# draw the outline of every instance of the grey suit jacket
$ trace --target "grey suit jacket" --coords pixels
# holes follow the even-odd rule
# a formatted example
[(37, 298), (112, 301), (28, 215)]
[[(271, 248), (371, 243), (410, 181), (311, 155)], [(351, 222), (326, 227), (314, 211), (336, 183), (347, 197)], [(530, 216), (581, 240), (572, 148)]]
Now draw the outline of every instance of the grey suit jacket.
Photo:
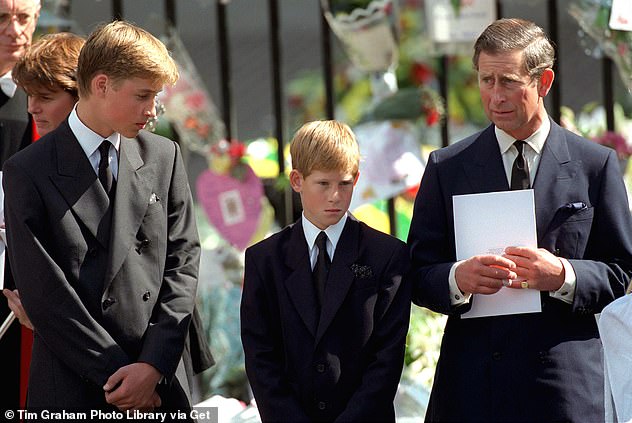
[(163, 404), (175, 407), (188, 406), (185, 395), (188, 391), (180, 360), (194, 302), (200, 250), (189, 186), (177, 144), (162, 137), (142, 131), (136, 139), (121, 138), (118, 179), (110, 232), (102, 221), (107, 209), (107, 197), (93, 169), (66, 121), (57, 129), (11, 158), (4, 165), (5, 210), (10, 262), (25, 309), (36, 327), (31, 368), (28, 403), (32, 407), (105, 407), (102, 386), (110, 375), (122, 366), (139, 361), (150, 363), (165, 376), (167, 383), (160, 387)]

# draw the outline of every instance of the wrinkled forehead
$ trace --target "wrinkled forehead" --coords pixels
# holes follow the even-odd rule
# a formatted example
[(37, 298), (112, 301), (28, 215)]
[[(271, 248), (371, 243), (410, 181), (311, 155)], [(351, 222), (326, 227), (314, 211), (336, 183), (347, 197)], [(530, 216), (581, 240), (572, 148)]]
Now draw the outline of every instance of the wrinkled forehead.
[(0, 13), (6, 13), (10, 12), (15, 13), (31, 13), (37, 10), (40, 4), (40, 0), (0, 0)]

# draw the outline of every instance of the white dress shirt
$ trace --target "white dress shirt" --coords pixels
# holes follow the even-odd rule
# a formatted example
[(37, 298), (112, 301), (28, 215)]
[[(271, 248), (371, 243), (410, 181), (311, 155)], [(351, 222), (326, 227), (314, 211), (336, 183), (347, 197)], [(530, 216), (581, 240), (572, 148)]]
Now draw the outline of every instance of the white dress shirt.
[(77, 114), (75, 105), (68, 118), (69, 125), (72, 131), (90, 162), (96, 174), (98, 175), (98, 168), (100, 160), (100, 153), (98, 149), (102, 142), (106, 139), (112, 143), (109, 153), (109, 165), (114, 179), (118, 181), (118, 154), (120, 147), (120, 134), (115, 132), (106, 138), (104, 138), (87, 127), (79, 118)]
[(605, 422), (632, 422), (632, 295), (628, 294), (612, 302), (603, 309), (598, 319), (598, 325), (604, 353), (604, 366)]
[(12, 78), (12, 72), (10, 71), (0, 77), (0, 88), (9, 98), (13, 97), (17, 89), (17, 85), (15, 83)]
[[(302, 221), (303, 229), (310, 255), (311, 268), (313, 269), (317, 260), (318, 252), (318, 248), (315, 244), (316, 238), (321, 231), (321, 230), (308, 220), (303, 213), (302, 216)], [(334, 257), (335, 250), (345, 225), (347, 218), (347, 213), (337, 223), (328, 227), (324, 230), (327, 236), (327, 240), (326, 244), (327, 248), (327, 252), (332, 262)]]

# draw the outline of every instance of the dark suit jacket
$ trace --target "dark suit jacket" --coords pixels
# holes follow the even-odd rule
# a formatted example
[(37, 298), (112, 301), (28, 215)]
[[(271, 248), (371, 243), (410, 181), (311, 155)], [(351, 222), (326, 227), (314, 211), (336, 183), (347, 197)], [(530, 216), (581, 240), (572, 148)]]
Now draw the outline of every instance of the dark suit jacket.
[(452, 195), (509, 190), (493, 126), (458, 143), (432, 153), (416, 201), (409, 237), (414, 303), (450, 315), (446, 325), (432, 393), (426, 419), (433, 421), (603, 421), (603, 390), (602, 349), (594, 315), (614, 299), (624, 294), (632, 268), (632, 226), (626, 193), (615, 152), (579, 137), (551, 122), (551, 130), (543, 150), (534, 184), (538, 246), (569, 260), (577, 276), (576, 290), (572, 305), (550, 297), (548, 292), (542, 292), (542, 313), (468, 319), (459, 318), (471, 306), (452, 307), (449, 298), (448, 275), (455, 259)]
[(329, 274), (322, 313), (318, 313), (307, 244), (300, 221), (246, 250), (244, 287), (241, 306), (241, 328), (247, 374), (263, 421), (363, 421), (394, 421), (393, 401), (402, 369), (410, 305), (410, 286), (400, 282), (407, 265), (405, 244), (349, 217), (335, 251)]
[(32, 140), (32, 126), (31, 121), (27, 112), (27, 97), (23, 89), (17, 88), (13, 97), (9, 98), (0, 89), (0, 169), (5, 161), (15, 153), (30, 144)]
[[(32, 125), (27, 110), (27, 98), (23, 90), (18, 87), (13, 97), (9, 98), (0, 89), (0, 168), (6, 159), (19, 150), (30, 144), (32, 140)], [(6, 388), (5, 394), (0, 397), (0, 409), (19, 409), (20, 387), (21, 327), (16, 321), (8, 330), (0, 341), (0, 356), (2, 360), (0, 367), (3, 383)], [(5, 272), (4, 287), (8, 289), (15, 289), (15, 285), (12, 277), (8, 260), (5, 260)], [(11, 313), (6, 298), (0, 294), (0, 323)]]
[(160, 386), (161, 399), (166, 407), (188, 407), (186, 378), (180, 361), (194, 303), (199, 257), (199, 245), (189, 187), (178, 147), (174, 142), (144, 131), (135, 139), (121, 138), (118, 178), (110, 232), (103, 230), (101, 219), (107, 207), (107, 196), (93, 169), (66, 121), (60, 127), (8, 160), (4, 167), (5, 211), (10, 261), (25, 310), (36, 328), (30, 374), (28, 405), (32, 407), (106, 407), (102, 386), (110, 375), (124, 365), (141, 361), (151, 364), (164, 375), (167, 383)]

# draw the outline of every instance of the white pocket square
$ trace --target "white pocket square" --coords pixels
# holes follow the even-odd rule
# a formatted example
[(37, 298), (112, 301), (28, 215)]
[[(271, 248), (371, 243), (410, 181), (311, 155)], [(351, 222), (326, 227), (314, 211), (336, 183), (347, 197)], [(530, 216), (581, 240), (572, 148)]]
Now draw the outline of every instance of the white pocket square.
[(150, 197), (149, 202), (150, 205), (155, 203), (161, 200), (160, 199), (155, 193), (152, 193)]

